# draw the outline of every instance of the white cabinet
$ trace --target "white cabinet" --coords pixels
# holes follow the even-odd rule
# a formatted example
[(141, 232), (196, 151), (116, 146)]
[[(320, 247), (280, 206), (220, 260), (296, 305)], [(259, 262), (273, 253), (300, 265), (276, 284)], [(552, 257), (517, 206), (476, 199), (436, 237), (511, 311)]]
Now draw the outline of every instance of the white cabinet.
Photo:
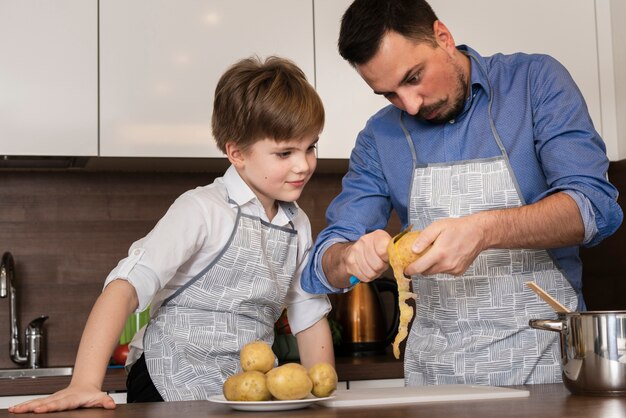
[(506, 1), (477, 0), (470, 2), (459, 0), (431, 0), (430, 3), (438, 17), (450, 30), (457, 44), (467, 44), (484, 56), (500, 52), (505, 53), (521, 52), (532, 53), (546, 53), (558, 59), (569, 71), (584, 96), (595, 126), (606, 142), (610, 156), (616, 157), (616, 140), (609, 127), (603, 126), (603, 112), (611, 112), (610, 108), (603, 108), (601, 98), (600, 66), (605, 64), (599, 60), (598, 49), (598, 34), (596, 26), (596, 7), (603, 7), (602, 3), (609, 4), (605, 1), (594, 2), (587, 0), (546, 0)]
[(97, 121), (98, 116), (97, 77), (97, 0), (59, 0), (49, 1), (27, 0), (1, 0), (0, 5), (0, 154), (5, 155), (94, 156), (98, 154)]
[(352, 149), (358, 132), (363, 128), (368, 118), (388, 103), (383, 97), (373, 94), (369, 87), (349, 64), (339, 55), (337, 47), (341, 17), (353, 0), (315, 0), (315, 43), (316, 65), (316, 88), (324, 104), (326, 113), (326, 120), (325, 127), (319, 142), (318, 151), (319, 158), (349, 158)]
[[(319, 158), (348, 158), (357, 135), (371, 115), (388, 103), (384, 98), (374, 95), (355, 70), (338, 55), (337, 42), (341, 17), (352, 0), (188, 0), (182, 3), (171, 0), (58, 0), (42, 2), (35, 0), (0, 0), (0, 155), (139, 157), (223, 157), (212, 141), (210, 122), (215, 83), (226, 68), (240, 58), (256, 54), (262, 57), (274, 54), (289, 57), (300, 66), (317, 89), (326, 107), (327, 122), (319, 144)], [(622, 0), (528, 0), (524, 2), (481, 0), (430, 0), (435, 11), (451, 31), (457, 44), (468, 44), (484, 55), (500, 52), (538, 52), (552, 54), (568, 68), (585, 97), (594, 123), (606, 142), (610, 159), (626, 158), (626, 48), (626, 28), (621, 24), (626, 18), (626, 3)]]
[[(596, 128), (603, 136), (611, 159), (626, 158), (626, 118), (617, 118), (616, 111), (626, 112), (626, 57), (623, 46), (626, 39), (622, 23), (626, 16), (626, 8), (620, 0), (591, 1), (587, 0), (528, 0), (523, 2), (483, 0), (431, 0), (430, 3), (441, 21), (449, 28), (457, 44), (467, 44), (485, 56), (498, 52), (509, 53), (513, 52), (546, 53), (555, 57), (567, 67), (583, 94)], [(316, 52), (316, 69), (317, 87), (326, 107), (328, 120), (319, 148), (321, 158), (347, 158), (357, 135), (369, 117), (387, 103), (383, 98), (376, 97), (353, 69), (338, 55), (337, 44), (341, 16), (351, 0), (315, 0)], [(618, 132), (618, 120), (622, 120), (622, 130)], [(613, 67), (621, 62), (621, 67)], [(612, 28), (611, 19), (615, 24)]]
[(313, 28), (313, 12), (311, 0), (188, 0), (182, 3), (171, 0), (109, 0), (100, 2), (100, 156), (182, 157), (223, 157), (214, 144), (211, 132), (211, 114), (215, 84), (225, 69), (239, 59), (256, 54), (263, 58), (269, 55), (279, 55), (290, 58), (303, 69), (310, 82), (314, 83)]

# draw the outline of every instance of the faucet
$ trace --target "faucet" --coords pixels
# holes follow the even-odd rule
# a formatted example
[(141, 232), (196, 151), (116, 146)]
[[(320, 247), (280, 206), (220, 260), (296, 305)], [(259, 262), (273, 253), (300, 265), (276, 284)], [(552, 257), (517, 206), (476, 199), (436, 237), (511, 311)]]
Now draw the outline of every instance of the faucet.
[(9, 298), (10, 346), (10, 355), (13, 362), (19, 365), (27, 365), (31, 368), (37, 368), (43, 366), (43, 350), (44, 344), (43, 322), (49, 317), (43, 315), (31, 321), (25, 331), (26, 343), (26, 351), (23, 355), (20, 346), (19, 329), (17, 315), (17, 306), (16, 291), (14, 286), (15, 276), (15, 266), (13, 257), (10, 252), (5, 252), (2, 257), (0, 264), (0, 298)]

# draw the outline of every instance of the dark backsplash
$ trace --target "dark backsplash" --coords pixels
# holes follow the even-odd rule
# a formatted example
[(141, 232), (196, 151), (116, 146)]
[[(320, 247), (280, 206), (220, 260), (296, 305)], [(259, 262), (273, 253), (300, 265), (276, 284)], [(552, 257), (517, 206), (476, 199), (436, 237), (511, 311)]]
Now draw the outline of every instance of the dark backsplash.
[[(172, 172), (99, 172), (78, 170), (74, 171), (0, 171), (0, 252), (10, 251), (15, 259), (21, 337), (28, 322), (42, 314), (50, 316), (45, 325), (49, 366), (73, 365), (82, 331), (91, 307), (101, 291), (104, 280), (109, 272), (126, 253), (131, 243), (147, 234), (176, 198), (185, 191), (211, 182), (221, 174)], [(594, 278), (585, 283), (585, 295), (590, 309), (626, 309), (623, 300), (626, 282), (622, 277), (623, 265), (613, 267), (619, 274), (611, 276), (608, 271), (603, 245), (582, 253)], [(316, 173), (306, 188), (299, 202), (310, 218), (314, 237), (325, 227), (325, 209), (341, 188), (341, 174)], [(0, 368), (16, 367), (9, 358), (9, 320), (8, 298), (0, 299)], [(604, 245), (621, 253), (626, 233), (621, 230)], [(394, 215), (387, 230), (393, 234), (400, 229), (399, 221)], [(605, 260), (596, 264), (595, 259)]]

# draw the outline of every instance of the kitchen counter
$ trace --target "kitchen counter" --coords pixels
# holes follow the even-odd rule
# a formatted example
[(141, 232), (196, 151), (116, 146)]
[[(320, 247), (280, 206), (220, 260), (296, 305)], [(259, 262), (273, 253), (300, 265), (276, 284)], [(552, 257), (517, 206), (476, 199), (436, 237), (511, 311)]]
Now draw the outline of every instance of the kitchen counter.
[[(340, 381), (346, 381), (403, 378), (403, 362), (394, 358), (389, 351), (386, 355), (355, 357), (336, 357), (336, 368)], [(12, 379), (0, 379), (0, 396), (11, 396), (45, 394), (49, 394), (64, 388), (69, 384), (71, 376), (60, 376), (58, 377), (20, 378)], [(126, 372), (120, 368), (109, 368), (107, 372), (103, 386), (103, 390), (109, 392), (126, 392)]]
[[(218, 418), (235, 416), (248, 417), (297, 417), (322, 418), (339, 417), (380, 418), (382, 413), (386, 418), (405, 417), (414, 417), (445, 418), (449, 417), (512, 418), (554, 418), (558, 417), (579, 418), (626, 418), (626, 397), (598, 397), (571, 395), (562, 384), (515, 386), (530, 390), (530, 396), (526, 398), (424, 403), (408, 405), (394, 405), (342, 408), (331, 408), (315, 405), (299, 410), (264, 412), (246, 412), (234, 411), (227, 406), (206, 401), (196, 401), (118, 405), (116, 410), (86, 409), (62, 413), (64, 417), (89, 418), (168, 418), (178, 416), (192, 418), (209, 416)], [(17, 417), (1, 409), (0, 417)], [(18, 416), (33, 416), (33, 413)]]

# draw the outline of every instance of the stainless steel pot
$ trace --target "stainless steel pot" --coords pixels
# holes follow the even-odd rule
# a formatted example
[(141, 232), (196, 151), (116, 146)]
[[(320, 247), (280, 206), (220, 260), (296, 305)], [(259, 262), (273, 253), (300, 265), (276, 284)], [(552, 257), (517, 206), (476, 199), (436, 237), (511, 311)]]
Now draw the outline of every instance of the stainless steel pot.
[(538, 319), (528, 321), (531, 328), (560, 332), (562, 374), (564, 383), (570, 392), (577, 394), (613, 396), (626, 396), (626, 311), (591, 311), (583, 312), (559, 313), (558, 320)]

